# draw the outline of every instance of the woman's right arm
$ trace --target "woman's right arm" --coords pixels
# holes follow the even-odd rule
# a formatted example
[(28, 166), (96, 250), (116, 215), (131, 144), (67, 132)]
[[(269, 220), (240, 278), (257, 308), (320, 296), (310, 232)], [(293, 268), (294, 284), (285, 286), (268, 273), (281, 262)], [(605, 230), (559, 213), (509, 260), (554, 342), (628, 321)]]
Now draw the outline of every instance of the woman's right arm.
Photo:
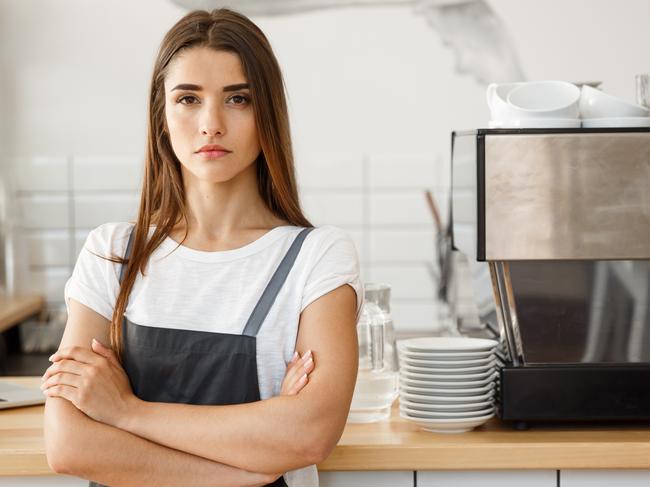
[[(214, 487), (221, 486), (257, 486), (272, 482), (277, 476), (246, 471), (154, 443), (117, 428), (92, 420), (67, 400), (59, 397), (47, 397), (45, 406), (44, 427), (46, 452), (48, 463), (55, 472), (84, 478), (110, 486), (131, 486), (152, 485), (173, 487), (183, 485)], [(109, 320), (73, 299), (69, 299), (69, 319), (59, 348), (77, 345), (89, 348), (93, 337), (104, 343), (109, 343)]]

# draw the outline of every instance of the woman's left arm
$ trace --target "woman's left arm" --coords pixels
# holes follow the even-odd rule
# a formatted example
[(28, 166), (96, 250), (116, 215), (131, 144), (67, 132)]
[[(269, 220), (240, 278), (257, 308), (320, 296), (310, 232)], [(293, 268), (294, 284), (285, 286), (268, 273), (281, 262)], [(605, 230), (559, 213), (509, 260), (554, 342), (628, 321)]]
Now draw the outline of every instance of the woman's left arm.
[[(356, 293), (347, 283), (324, 295), (307, 306), (301, 313), (296, 349), (302, 354), (311, 349), (314, 363), (308, 382), (298, 394), (289, 396), (276, 396), (265, 400), (242, 404), (217, 406), (142, 401), (117, 380), (109, 380), (120, 390), (119, 394), (95, 388), (97, 392), (84, 394), (86, 406), (78, 399), (77, 407), (96, 419), (159, 444), (239, 468), (262, 473), (284, 472), (323, 461), (336, 445), (344, 429), (356, 381), (358, 366), (358, 346), (355, 322), (356, 310)], [(109, 406), (109, 397), (122, 396), (122, 401)], [(76, 359), (57, 351), (57, 358)], [(94, 397), (104, 395), (103, 400)]]

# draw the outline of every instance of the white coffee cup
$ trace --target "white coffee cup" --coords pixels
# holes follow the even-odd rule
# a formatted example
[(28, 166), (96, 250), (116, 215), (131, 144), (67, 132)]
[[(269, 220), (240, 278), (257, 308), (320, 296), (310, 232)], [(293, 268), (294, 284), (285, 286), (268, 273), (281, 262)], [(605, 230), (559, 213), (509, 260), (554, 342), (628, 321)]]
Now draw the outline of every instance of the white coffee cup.
[(650, 115), (650, 109), (640, 105), (633, 103), (627, 101), (588, 86), (583, 86), (580, 98), (579, 107), (582, 119), (603, 118), (628, 117), (644, 117)]
[(487, 103), (491, 113), (491, 120), (504, 122), (512, 118), (511, 108), (507, 100), (508, 94), (514, 89), (524, 84), (523, 82), (501, 84), (493, 83), (489, 85), (486, 91), (486, 95)]
[(580, 114), (579, 109), (579, 104), (581, 93), (580, 89), (572, 83), (561, 81), (549, 80), (547, 81), (538, 81), (525, 83), (511, 90), (507, 96), (507, 100), (510, 106), (510, 118), (521, 119), (546, 118), (569, 119), (578, 119)]

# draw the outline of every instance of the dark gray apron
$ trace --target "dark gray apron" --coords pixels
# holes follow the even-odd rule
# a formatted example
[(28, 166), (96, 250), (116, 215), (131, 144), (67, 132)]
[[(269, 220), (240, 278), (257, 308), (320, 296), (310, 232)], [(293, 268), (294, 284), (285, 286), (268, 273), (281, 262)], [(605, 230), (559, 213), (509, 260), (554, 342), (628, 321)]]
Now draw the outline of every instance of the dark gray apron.
[[(122, 328), (123, 344), (123, 365), (135, 395), (144, 401), (209, 405), (223, 405), (247, 403), (260, 400), (256, 355), (256, 336), (264, 320), (294, 263), (304, 240), (313, 227), (306, 227), (299, 233), (276, 270), (253, 310), (246, 324), (242, 335), (174, 329), (138, 325), (124, 317)], [(132, 228), (124, 258), (130, 257), (133, 234)], [(288, 487), (282, 476), (269, 486)], [(121, 284), (126, 266), (122, 265), (119, 280)], [(104, 487), (90, 480), (89, 487)]]

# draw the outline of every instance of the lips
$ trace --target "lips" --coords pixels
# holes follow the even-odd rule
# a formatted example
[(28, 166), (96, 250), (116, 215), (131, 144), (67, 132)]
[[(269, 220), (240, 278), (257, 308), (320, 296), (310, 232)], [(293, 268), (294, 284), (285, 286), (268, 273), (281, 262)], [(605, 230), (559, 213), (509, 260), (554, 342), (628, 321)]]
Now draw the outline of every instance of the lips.
[(226, 156), (231, 152), (220, 145), (214, 144), (203, 146), (203, 147), (197, 151), (198, 155), (205, 159), (214, 159)]
[(217, 144), (210, 144), (204, 146), (200, 148), (197, 152), (201, 153), (204, 152), (231, 152), (225, 148), (224, 147)]

